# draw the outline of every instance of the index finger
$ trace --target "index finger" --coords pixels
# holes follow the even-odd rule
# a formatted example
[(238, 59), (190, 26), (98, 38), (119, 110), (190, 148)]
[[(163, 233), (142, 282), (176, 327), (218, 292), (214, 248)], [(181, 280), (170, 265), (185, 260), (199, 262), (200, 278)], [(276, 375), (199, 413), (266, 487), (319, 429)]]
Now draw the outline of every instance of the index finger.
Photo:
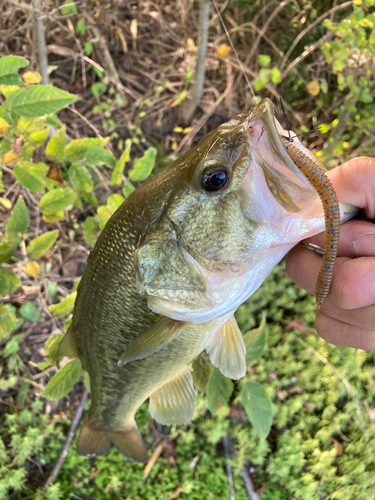
[(364, 210), (367, 217), (371, 219), (375, 219), (375, 158), (367, 157), (359, 157), (353, 159), (327, 173), (334, 186), (339, 200), (341, 203), (353, 205)]

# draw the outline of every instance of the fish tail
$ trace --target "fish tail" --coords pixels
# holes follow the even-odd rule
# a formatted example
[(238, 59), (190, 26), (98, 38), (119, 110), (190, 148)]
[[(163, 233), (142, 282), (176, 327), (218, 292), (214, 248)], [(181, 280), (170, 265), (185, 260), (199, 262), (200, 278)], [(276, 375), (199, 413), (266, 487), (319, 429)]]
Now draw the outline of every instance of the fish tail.
[(67, 332), (62, 339), (58, 348), (57, 352), (58, 356), (65, 356), (70, 358), (74, 358), (78, 357), (78, 354), (73, 335), (72, 327), (70, 326)]
[(92, 456), (98, 456), (106, 454), (113, 446), (127, 458), (137, 462), (146, 463), (148, 460), (148, 455), (140, 433), (135, 422), (121, 431), (107, 431), (98, 429), (96, 425), (90, 420), (89, 415), (86, 415), (77, 444), (77, 452), (79, 455)]

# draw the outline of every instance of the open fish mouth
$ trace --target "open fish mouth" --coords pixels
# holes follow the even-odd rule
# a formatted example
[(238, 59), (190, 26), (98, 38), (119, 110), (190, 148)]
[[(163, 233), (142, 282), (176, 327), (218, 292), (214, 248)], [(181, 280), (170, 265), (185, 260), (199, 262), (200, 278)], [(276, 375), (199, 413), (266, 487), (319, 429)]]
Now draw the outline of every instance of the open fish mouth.
[[(231, 314), (248, 298), (253, 294), (276, 265), (294, 245), (303, 239), (323, 231), (326, 227), (321, 201), (316, 190), (303, 172), (296, 165), (287, 152), (283, 137), (289, 137), (290, 132), (283, 129), (275, 117), (273, 103), (268, 99), (263, 99), (247, 117), (242, 116), (228, 123), (228, 128), (232, 123), (240, 125), (242, 137), (247, 137), (246, 170), (236, 195), (239, 202), (242, 216), (248, 227), (248, 243), (240, 259), (236, 261), (223, 262), (215, 268), (207, 266), (197, 253), (191, 252), (189, 245), (184, 245), (184, 234), (181, 239), (181, 251), (187, 263), (200, 275), (205, 286), (200, 291), (200, 296), (204, 295), (204, 300), (185, 301), (170, 299), (154, 291), (147, 298), (150, 309), (171, 319), (200, 323), (208, 321), (223, 315)], [(312, 153), (301, 144), (298, 138), (293, 138), (294, 151), (324, 170)], [(345, 221), (353, 215), (353, 211), (343, 209), (337, 202), (338, 213), (351, 212), (343, 217)], [(234, 248), (233, 255), (237, 254)]]

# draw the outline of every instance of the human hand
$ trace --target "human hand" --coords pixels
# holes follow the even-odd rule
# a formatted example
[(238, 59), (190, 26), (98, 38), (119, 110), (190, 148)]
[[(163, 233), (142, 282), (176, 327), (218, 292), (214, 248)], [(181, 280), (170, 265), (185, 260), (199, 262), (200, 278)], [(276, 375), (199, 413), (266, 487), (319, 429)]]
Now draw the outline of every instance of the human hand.
[[(338, 346), (354, 347), (366, 350), (375, 350), (375, 158), (362, 157), (354, 159), (327, 173), (335, 188), (340, 202), (362, 208), (368, 220), (351, 220), (341, 226), (337, 257), (334, 267), (331, 288), (316, 316), (315, 324), (318, 334), (327, 341)], [(297, 285), (313, 294), (321, 265), (321, 256), (297, 244), (288, 254), (286, 261), (286, 273)], [(324, 247), (324, 232), (303, 241), (307, 244), (310, 243)]]

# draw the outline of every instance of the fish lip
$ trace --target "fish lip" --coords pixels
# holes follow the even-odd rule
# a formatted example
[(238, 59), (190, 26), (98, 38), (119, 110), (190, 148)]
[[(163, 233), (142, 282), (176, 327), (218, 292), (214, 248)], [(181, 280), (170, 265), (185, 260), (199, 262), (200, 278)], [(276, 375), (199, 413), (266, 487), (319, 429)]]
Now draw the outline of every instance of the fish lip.
[[(247, 129), (248, 133), (253, 140), (255, 138), (258, 146), (265, 132), (267, 133), (267, 138), (273, 154), (277, 156), (288, 168), (294, 175), (306, 184), (305, 179), (298, 168), (288, 155), (283, 146), (280, 139), (280, 135), (285, 135), (285, 137), (289, 137), (290, 131), (284, 130), (283, 128), (274, 115), (275, 109), (273, 103), (269, 98), (265, 98), (256, 106), (250, 114), (247, 121)], [(257, 122), (259, 119), (262, 123), (260, 132), (258, 131), (257, 137), (251, 137), (252, 122)], [(292, 143), (303, 152), (304, 148), (298, 139)]]

